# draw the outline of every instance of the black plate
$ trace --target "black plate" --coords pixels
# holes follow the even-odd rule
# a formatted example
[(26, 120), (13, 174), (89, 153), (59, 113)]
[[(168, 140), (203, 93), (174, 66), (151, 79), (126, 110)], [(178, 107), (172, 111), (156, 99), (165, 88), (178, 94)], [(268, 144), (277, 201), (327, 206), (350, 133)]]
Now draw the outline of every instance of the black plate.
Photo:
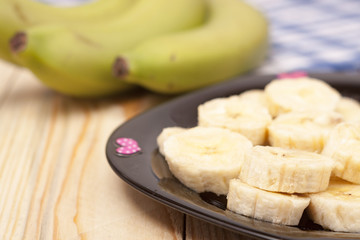
[[(166, 205), (185, 213), (236, 232), (262, 239), (311, 239), (315, 238), (328, 239), (360, 239), (360, 234), (325, 231), (320, 226), (313, 223), (304, 214), (298, 227), (284, 226), (256, 220), (233, 213), (225, 209), (226, 203), (225, 195), (219, 197), (210, 193), (199, 194), (186, 188), (172, 176), (163, 157), (158, 152), (156, 139), (163, 128), (171, 126), (190, 127), (197, 126), (197, 106), (210, 99), (238, 94), (248, 89), (263, 89), (268, 82), (275, 78), (275, 76), (247, 76), (238, 78), (188, 94), (152, 109), (124, 123), (113, 132), (106, 145), (106, 152), (107, 158), (112, 168), (123, 180), (136, 189), (154, 199)], [(360, 100), (360, 75), (328, 74), (309, 74), (310, 76), (324, 80), (337, 89), (344, 95)], [(120, 155), (116, 153), (117, 145), (115, 140), (119, 138), (131, 138), (137, 141), (142, 151), (132, 155)]]

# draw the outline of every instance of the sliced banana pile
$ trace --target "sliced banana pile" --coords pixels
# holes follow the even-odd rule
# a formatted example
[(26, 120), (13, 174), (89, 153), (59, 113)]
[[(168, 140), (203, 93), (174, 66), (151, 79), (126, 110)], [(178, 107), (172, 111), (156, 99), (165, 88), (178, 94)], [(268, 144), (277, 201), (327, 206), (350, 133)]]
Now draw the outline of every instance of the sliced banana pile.
[(227, 209), (233, 212), (261, 220), (284, 225), (298, 225), (304, 211), (316, 223), (329, 230), (360, 233), (360, 150), (360, 113), (360, 105), (356, 100), (343, 96), (328, 84), (320, 80), (307, 77), (292, 79), (276, 79), (267, 84), (264, 89), (249, 90), (237, 95), (209, 100), (198, 107), (198, 126), (191, 128), (170, 127), (163, 130), (157, 139), (160, 153), (164, 156), (173, 175), (188, 187), (199, 193), (207, 191), (222, 195), (227, 195)]

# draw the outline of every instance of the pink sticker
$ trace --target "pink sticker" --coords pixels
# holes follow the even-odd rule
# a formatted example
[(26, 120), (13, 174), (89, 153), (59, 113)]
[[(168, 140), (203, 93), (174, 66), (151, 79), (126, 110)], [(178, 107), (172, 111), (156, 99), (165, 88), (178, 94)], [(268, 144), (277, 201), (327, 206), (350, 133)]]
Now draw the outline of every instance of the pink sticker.
[(120, 146), (116, 149), (116, 152), (120, 155), (130, 155), (135, 154), (141, 151), (141, 149), (138, 145), (137, 141), (133, 140), (135, 139), (127, 138), (120, 138), (116, 139), (116, 144)]
[(288, 78), (286, 79), (291, 78), (297, 78), (306, 77), (307, 75), (307, 73), (306, 72), (298, 71), (297, 72), (287, 73), (282, 73), (278, 75), (278, 78), (281, 79)]

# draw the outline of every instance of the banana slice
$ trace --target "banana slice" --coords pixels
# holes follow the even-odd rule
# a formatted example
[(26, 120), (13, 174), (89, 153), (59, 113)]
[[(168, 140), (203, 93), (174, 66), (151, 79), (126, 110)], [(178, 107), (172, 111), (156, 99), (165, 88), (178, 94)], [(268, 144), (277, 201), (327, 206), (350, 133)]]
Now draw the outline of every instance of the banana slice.
[(185, 129), (186, 128), (176, 127), (168, 127), (163, 129), (157, 138), (157, 143), (159, 150), (159, 151), (163, 156), (164, 154), (163, 146), (166, 139), (173, 135), (184, 131)]
[(297, 150), (285, 149), (277, 147), (265, 146), (254, 146), (251, 150), (246, 152), (244, 160), (239, 177), (244, 182), (248, 184), (265, 190), (278, 192), (293, 193), (302, 193), (323, 191), (327, 188), (334, 163), (333, 160), (325, 156), (315, 153)]
[(348, 122), (353, 122), (360, 121), (360, 103), (354, 99), (347, 97), (342, 97), (338, 103), (336, 107), (335, 111), (339, 113), (343, 116), (344, 120)]
[(219, 195), (223, 194), (227, 194), (229, 185), (229, 180), (238, 176), (244, 159), (244, 153), (249, 150), (252, 146), (251, 142), (242, 135), (226, 129), (210, 127), (203, 127), (197, 126), (171, 136), (165, 140), (163, 147), (164, 154), (170, 170), (176, 178), (186, 186), (198, 192), (203, 192), (207, 191), (215, 193)]
[(328, 140), (322, 152), (323, 155), (330, 157), (335, 160), (336, 164), (333, 171), (335, 175), (341, 178), (354, 183), (360, 184), (360, 122), (355, 123), (342, 123), (336, 126), (331, 132)]
[(337, 178), (332, 178), (328, 188), (326, 191), (317, 193), (309, 194), (311, 200), (308, 209), (306, 210), (309, 216), (315, 223), (320, 224), (323, 228), (335, 231), (352, 232), (360, 232), (360, 185), (356, 185)]
[(302, 112), (291, 112), (283, 114), (274, 119), (268, 127), (269, 143), (272, 146), (316, 152), (321, 152), (323, 148), (329, 132), (339, 123), (343, 121), (341, 114), (335, 112), (319, 111), (306, 111)]
[(241, 101), (243, 101), (249, 104), (256, 104), (257, 107), (255, 108), (259, 109), (263, 109), (260, 111), (269, 112), (268, 107), (268, 102), (267, 97), (264, 91), (265, 90), (257, 89), (251, 89), (253, 90), (248, 90), (238, 95)]
[(260, 98), (256, 101), (252, 101), (255, 95), (248, 95), (244, 97), (240, 96), (232, 96), (223, 98), (219, 98), (208, 101), (198, 107), (198, 125), (225, 128), (240, 133), (246, 137), (255, 145), (260, 145), (265, 144), (267, 137), (267, 127), (272, 118), (267, 109), (261, 102)]
[(259, 189), (248, 185), (242, 182), (238, 179), (231, 179), (229, 187), (229, 192), (227, 196), (227, 208), (236, 213), (255, 218), (261, 220), (284, 225), (298, 225), (305, 208), (309, 205), (310, 199), (307, 197), (303, 197), (295, 195), (271, 192)]
[(273, 117), (280, 114), (293, 111), (316, 110), (326, 110), (330, 111), (334, 110), (341, 96), (337, 90), (333, 88), (328, 84), (320, 80), (306, 77), (293, 79), (275, 79), (265, 86), (265, 90), (269, 103), (269, 110)]

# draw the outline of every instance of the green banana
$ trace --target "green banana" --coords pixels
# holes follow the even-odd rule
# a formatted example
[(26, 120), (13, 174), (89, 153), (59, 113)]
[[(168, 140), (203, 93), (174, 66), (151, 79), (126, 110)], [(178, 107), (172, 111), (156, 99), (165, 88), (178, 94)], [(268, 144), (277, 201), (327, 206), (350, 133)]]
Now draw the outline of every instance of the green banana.
[(262, 14), (244, 2), (237, 0), (209, 0), (209, 15), (206, 23), (198, 28), (187, 31), (162, 36), (145, 41), (134, 49), (124, 52), (118, 56), (113, 65), (114, 75), (125, 82), (137, 84), (154, 91), (162, 93), (179, 93), (192, 90), (230, 78), (250, 70), (257, 66), (266, 56), (268, 45), (268, 24)]
[(28, 29), (22, 33), (18, 33), (11, 41), (11, 47), (17, 58), (23, 65), (31, 70), (43, 83), (51, 88), (63, 93), (79, 97), (92, 97), (108, 95), (123, 91), (133, 86), (118, 80), (112, 75), (111, 66), (117, 52), (133, 47), (148, 38), (167, 33), (193, 28), (203, 23), (206, 12), (206, 4), (204, 0), (141, 0), (128, 11), (117, 19), (103, 23), (84, 25), (81, 28), (77, 26), (72, 28), (56, 25), (45, 25)]
[(120, 14), (133, 4), (134, 1), (128, 0), (96, 0), (74, 6), (57, 6), (43, 3), (37, 0), (1, 0), (0, 4), (9, 5), (12, 10), (13, 14), (25, 21), (26, 23), (33, 24), (45, 23), (49, 21), (63, 23), (65, 22), (74, 24), (78, 21), (98, 21), (110, 15), (115, 16)]
[(10, 62), (17, 63), (12, 57), (8, 44), (11, 37), (16, 32), (24, 29), (28, 27), (46, 23), (53, 23), (77, 25), (86, 22), (97, 22), (117, 16), (127, 10), (132, 5), (134, 1), (128, 0), (99, 0), (78, 6), (64, 7), (53, 6), (38, 2), (35, 0), (0, 0), (0, 31), (1, 35), (0, 40), (0, 58)]

